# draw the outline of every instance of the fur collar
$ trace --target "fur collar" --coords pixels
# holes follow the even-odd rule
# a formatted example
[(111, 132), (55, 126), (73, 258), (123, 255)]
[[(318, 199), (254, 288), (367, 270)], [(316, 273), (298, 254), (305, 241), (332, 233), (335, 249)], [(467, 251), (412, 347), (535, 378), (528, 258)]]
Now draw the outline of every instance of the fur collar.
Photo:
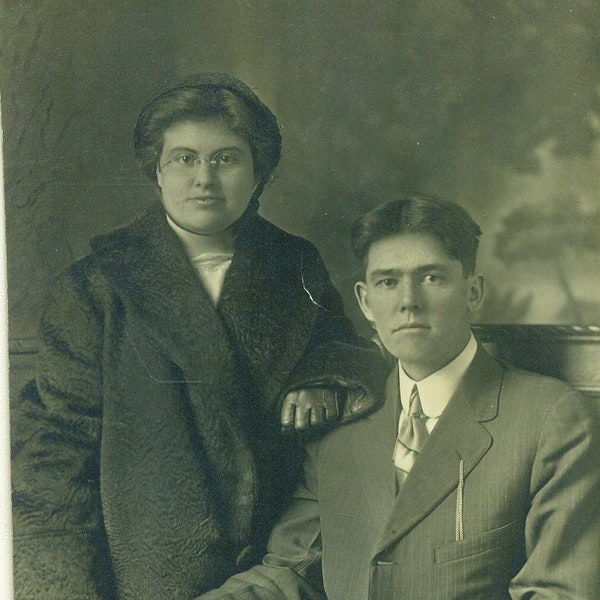
[[(284, 232), (255, 214), (247, 217), (235, 240), (234, 258), (225, 279), (219, 305), (215, 308), (187, 258), (181, 244), (167, 222), (161, 206), (150, 211), (130, 225), (109, 234), (97, 237), (92, 243), (93, 251), (102, 271), (109, 277), (130, 309), (139, 315), (157, 344), (194, 380), (203, 380), (202, 371), (213, 368), (224, 371), (219, 365), (206, 365), (210, 357), (236, 354), (245, 361), (263, 397), (271, 404), (281, 389), (288, 373), (298, 361), (309, 340), (319, 310), (313, 301), (321, 296), (323, 291), (313, 276), (316, 252), (311, 254), (307, 242)], [(315, 286), (311, 294), (307, 294), (303, 284)], [(226, 371), (222, 375), (226, 377), (233, 375)]]

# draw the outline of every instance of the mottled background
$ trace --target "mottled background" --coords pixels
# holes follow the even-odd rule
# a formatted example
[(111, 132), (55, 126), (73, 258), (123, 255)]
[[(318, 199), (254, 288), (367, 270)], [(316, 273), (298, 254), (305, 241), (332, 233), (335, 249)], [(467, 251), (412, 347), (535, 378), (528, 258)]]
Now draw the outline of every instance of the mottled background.
[(309, 237), (319, 247), (352, 315), (360, 322), (351, 295), (355, 267), (350, 260), (347, 239), (348, 224), (360, 213), (403, 192), (426, 192), (464, 203), (485, 231), (479, 267), (492, 281), (480, 321), (502, 323), (600, 324), (600, 6), (598, 1), (476, 0), (387, 0), (171, 1), (4, 0), (1, 17), (1, 85), (3, 115), (10, 333), (13, 340), (35, 336), (41, 303), (58, 272), (87, 252), (90, 237), (132, 218), (156, 197), (138, 171), (131, 152), (131, 131), (139, 106), (165, 82), (194, 71), (224, 69), (247, 81), (279, 117), (284, 139), (284, 156), (276, 177), (262, 198), (262, 213), (287, 230)]

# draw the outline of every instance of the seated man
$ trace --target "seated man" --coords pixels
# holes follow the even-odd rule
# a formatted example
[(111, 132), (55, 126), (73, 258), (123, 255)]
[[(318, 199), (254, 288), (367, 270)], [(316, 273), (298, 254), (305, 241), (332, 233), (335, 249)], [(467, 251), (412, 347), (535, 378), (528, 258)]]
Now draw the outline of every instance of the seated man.
[(480, 229), (463, 208), (447, 202), (415, 197), (383, 205), (360, 218), (352, 228), (353, 249), (365, 267), (365, 278), (354, 287), (363, 314), (372, 322), (387, 350), (399, 361), (388, 381), (386, 404), (377, 413), (333, 432), (308, 447), (304, 481), (289, 509), (273, 530), (263, 564), (229, 579), (222, 587), (201, 597), (205, 600), (230, 598), (298, 600), (315, 599), (343, 600), (560, 599), (597, 600), (600, 596), (600, 450), (597, 426), (581, 396), (565, 383), (498, 363), (473, 338), (469, 321), (483, 299), (483, 277), (474, 271)]

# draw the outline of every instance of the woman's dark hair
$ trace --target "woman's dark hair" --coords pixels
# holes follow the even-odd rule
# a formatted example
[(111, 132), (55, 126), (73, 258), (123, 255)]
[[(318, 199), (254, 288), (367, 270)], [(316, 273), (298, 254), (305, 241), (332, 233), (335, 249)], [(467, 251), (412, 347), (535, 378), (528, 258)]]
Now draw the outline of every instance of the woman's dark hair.
[(134, 131), (134, 146), (135, 156), (147, 177), (156, 182), (156, 165), (162, 151), (165, 131), (174, 124), (183, 121), (203, 121), (221, 118), (231, 131), (243, 138), (248, 143), (252, 153), (254, 172), (262, 188), (269, 180), (280, 159), (281, 149), (281, 137), (276, 118), (247, 85), (234, 77), (223, 73), (202, 73), (188, 77), (150, 99), (142, 109), (137, 119)]
[(423, 196), (411, 196), (384, 204), (368, 212), (356, 220), (351, 227), (351, 243), (354, 254), (366, 268), (369, 247), (374, 243), (384, 238), (403, 233), (421, 233), (431, 235), (438, 239), (449, 256), (460, 261), (465, 277), (475, 272), (476, 257), (481, 229), (464, 208), (452, 202)]

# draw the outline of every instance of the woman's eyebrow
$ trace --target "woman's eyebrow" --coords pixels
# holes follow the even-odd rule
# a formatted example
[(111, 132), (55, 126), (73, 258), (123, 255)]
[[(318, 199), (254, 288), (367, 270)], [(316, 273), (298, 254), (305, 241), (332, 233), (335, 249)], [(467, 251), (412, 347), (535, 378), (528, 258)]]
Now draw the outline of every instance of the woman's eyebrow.
[(197, 151), (191, 148), (183, 146), (177, 146), (173, 148), (171, 148), (168, 152), (169, 156), (170, 155), (175, 153), (186, 152), (193, 154), (197, 154)]
[[(198, 150), (185, 146), (177, 146), (169, 150), (168, 154), (170, 155), (174, 153), (185, 152), (197, 155), (199, 154)], [(222, 152), (231, 151), (239, 153), (243, 153), (242, 147), (234, 146), (228, 146), (219, 148), (211, 152), (211, 156)]]

